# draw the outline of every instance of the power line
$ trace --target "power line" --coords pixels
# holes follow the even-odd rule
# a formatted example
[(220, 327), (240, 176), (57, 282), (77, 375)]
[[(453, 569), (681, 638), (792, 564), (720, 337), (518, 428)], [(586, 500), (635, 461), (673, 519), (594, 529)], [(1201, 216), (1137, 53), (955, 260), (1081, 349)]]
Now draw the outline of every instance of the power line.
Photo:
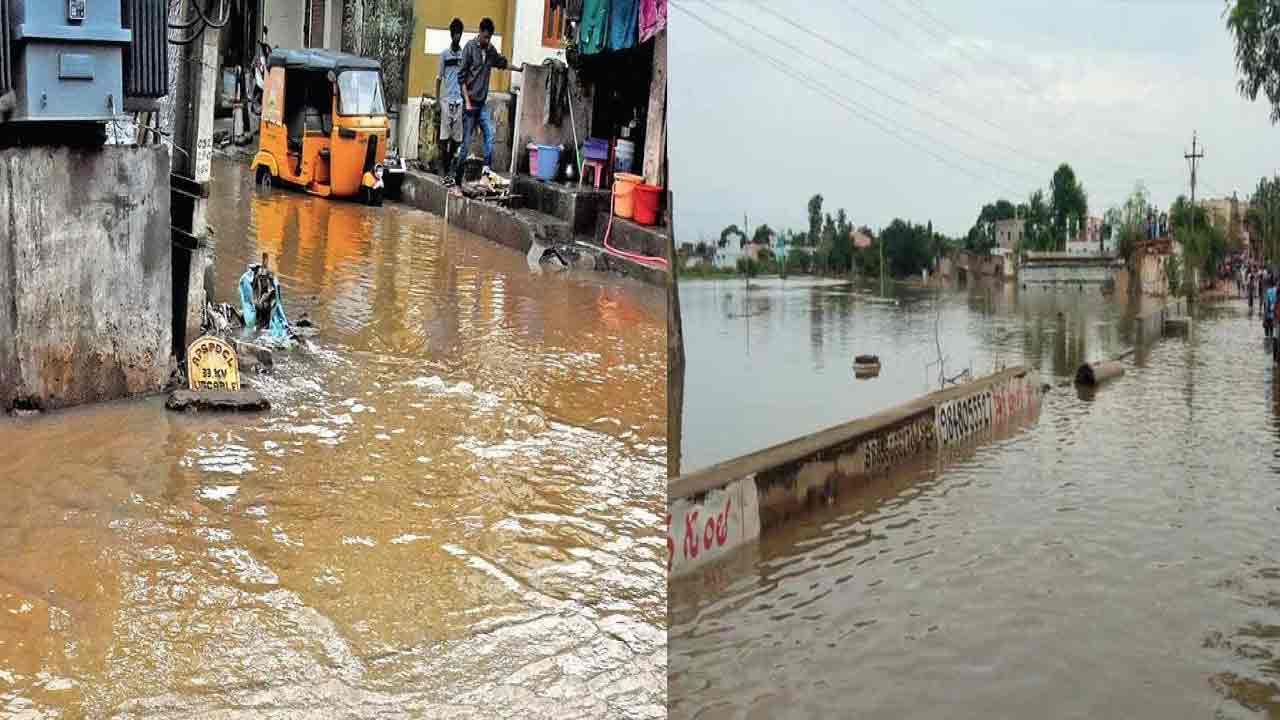
[[(862, 86), (879, 96), (926, 116), (955, 131), (975, 139), (1009, 151), (1020, 159), (1025, 159), (1029, 154), (1011, 145), (986, 138), (959, 125), (938, 114), (882, 90), (869, 83), (790, 42), (718, 6), (708, 3), (707, 6), (740, 23), (756, 33), (763, 36), (780, 45)], [(1028, 179), (1033, 177), (1017, 170), (976, 158), (970, 157), (974, 161), (1008, 173)], [(1052, 162), (1041, 158), (1042, 162)]]
[[(815, 31), (801, 25), (765, 5), (753, 5), (758, 9), (771, 15), (799, 31), (808, 35), (842, 53), (849, 56), (898, 81), (910, 86), (920, 92), (945, 103), (946, 99), (935, 89), (923, 85), (917, 81), (885, 68), (881, 65)], [(992, 121), (980, 113), (972, 110), (966, 110), (965, 115), (987, 125), (1004, 134), (1010, 134), (1011, 131)], [(1127, 172), (1151, 173), (1151, 169), (1108, 159), (1104, 164), (1110, 164), (1117, 168), (1126, 168)], [(745, 24), (749, 23), (723, 9), (712, 4), (710, 0), (701, 0), (707, 5)], [(1020, 149), (1013, 149), (1017, 154), (1036, 158), (1038, 154)], [(1038, 156), (1039, 161), (1053, 164), (1058, 162), (1046, 157)], [(757, 26), (751, 25), (758, 32), (763, 32)]]
[[(911, 4), (926, 18), (941, 27), (948, 33), (955, 37), (961, 37), (960, 33), (927, 10), (918, 0), (910, 0)], [(1036, 88), (1025, 80), (1022, 71), (1006, 63), (1000, 58), (991, 53), (985, 53), (1011, 73), (1016, 80), (1029, 92), (1035, 92)], [(980, 64), (980, 60), (973, 57), (963, 45), (953, 45), (959, 52), (976, 64)], [(913, 19), (900, 9), (894, 1), (893, 8), (909, 20)], [(944, 34), (937, 36), (946, 43), (947, 39)], [(892, 0), (883, 0), (884, 4), (889, 4)]]
[[(851, 0), (843, 0), (844, 6), (851, 12), (861, 17), (885, 32), (897, 38), (911, 49), (928, 57), (933, 58), (928, 52), (912, 43), (908, 38), (897, 30), (885, 24), (860, 8)], [(968, 79), (953, 67), (938, 59), (937, 64), (947, 70), (958, 80), (964, 83)]]
[[(673, 7), (737, 47), (747, 50), (753, 57), (766, 58), (773, 62), (770, 66), (818, 92), (836, 104), (880, 129), (925, 153), (942, 163), (975, 179), (989, 183), (1006, 192), (1008, 188), (962, 165), (956, 163), (935, 151), (898, 132), (891, 124), (886, 124), (846, 99), (837, 92), (793, 69), (780, 59), (738, 40), (700, 16), (685, 8), (682, 3), (672, 1), (668, 3)], [(1011, 196), (1019, 197), (1020, 193), (1010, 193)]]
[[(775, 69), (817, 92), (847, 111), (952, 168), (981, 181), (989, 183), (1012, 198), (1021, 198), (1025, 193), (1012, 191), (1001, 183), (979, 174), (904, 135), (897, 130), (902, 123), (859, 106), (835, 90), (814, 80), (804, 73), (795, 69), (782, 60), (756, 48), (749, 43), (738, 39), (682, 5), (685, 0), (672, 0), (671, 5), (731, 44), (757, 57), (764, 57), (773, 62)], [(914, 128), (905, 128), (916, 134), (957, 154), (1014, 175), (1030, 178), (1021, 173), (977, 159)], [(1122, 183), (1099, 182), (1093, 187), (1110, 188), (1127, 194), (1133, 185), (1127, 180)], [(1139, 178), (1148, 187), (1167, 184), (1168, 180), (1150, 180)], [(766, 33), (739, 18), (735, 18), (759, 32)], [(725, 15), (735, 17), (721, 8), (715, 8)], [(817, 59), (822, 64), (830, 68), (830, 63)]]
[[(1038, 88), (1026, 81), (1026, 74), (990, 50), (978, 46), (988, 58), (1001, 66), (1032, 96), (1038, 95)], [(946, 34), (937, 32), (931, 28), (927, 28), (896, 4), (898, 0), (882, 0), (882, 3), (888, 6), (912, 24), (924, 30), (944, 44), (949, 44)], [(963, 34), (924, 7), (920, 0), (908, 0), (921, 14), (953, 36), (959, 37)], [(1055, 129), (1061, 131), (1065, 122), (1075, 119), (1079, 112), (1079, 108), (1074, 108), (1053, 123)], [(981, 66), (982, 61), (971, 54), (961, 45), (952, 45), (976, 66)], [(1134, 141), (1144, 142), (1145, 140), (1121, 127), (1116, 127), (1115, 132)], [(1147, 169), (1119, 161), (1117, 165), (1146, 172)]]

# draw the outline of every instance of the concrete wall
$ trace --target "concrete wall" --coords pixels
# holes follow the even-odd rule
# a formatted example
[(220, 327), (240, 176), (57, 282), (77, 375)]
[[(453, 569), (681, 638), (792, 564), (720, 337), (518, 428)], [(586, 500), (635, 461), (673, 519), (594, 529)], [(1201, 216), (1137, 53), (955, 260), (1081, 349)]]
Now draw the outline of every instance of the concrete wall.
[(1030, 253), (1027, 260), (1020, 269), (1020, 282), (1027, 284), (1101, 284), (1112, 280), (1120, 269), (1111, 258), (1090, 258), (1072, 257), (1062, 253), (1038, 257)]
[(1168, 279), (1165, 272), (1165, 264), (1169, 254), (1144, 253), (1138, 257), (1138, 272), (1141, 289), (1143, 294), (1158, 297), (1168, 296)]
[(263, 14), (264, 24), (268, 31), (267, 41), (274, 47), (293, 49), (302, 48), (305, 7), (305, 0), (264, 0)]
[(520, 152), (516, 167), (517, 171), (527, 173), (529, 169), (526, 146), (530, 143), (552, 145), (562, 145), (568, 148), (576, 148), (574, 129), (576, 125), (576, 140), (579, 145), (591, 134), (592, 89), (590, 85), (582, 85), (577, 82), (575, 73), (570, 70), (570, 101), (573, 106), (572, 124), (567, 113), (559, 127), (546, 122), (546, 83), (550, 70), (544, 66), (528, 66), (523, 73), (524, 83), (520, 97), (518, 111), (520, 116), (515, 146)]
[[(547, 59), (557, 59), (564, 63), (566, 56), (563, 48), (543, 46), (542, 33), (546, 4), (541, 0), (522, 0), (516, 3), (514, 30), (514, 41), (510, 58), (517, 64), (541, 65)], [(513, 87), (525, 88), (528, 78), (516, 73), (512, 78)]]
[(720, 464), (673, 480), (668, 487), (667, 542), (671, 576), (683, 575), (756, 539), (762, 533), (788, 520), (813, 502), (834, 497), (844, 484), (884, 472), (907, 463), (926, 460), (939, 451), (960, 447), (1007, 432), (1036, 415), (1042, 391), (1025, 368), (1012, 368), (958, 387), (942, 390), (875, 415)]
[(167, 380), (172, 331), (169, 155), (161, 145), (142, 147), (114, 146), (84, 150), (38, 147), (0, 150), (0, 259), (0, 409), (9, 410), (16, 404), (55, 408), (160, 390)]
[[(448, 25), (456, 17), (464, 22), (463, 44), (476, 34), (481, 18), (488, 17), (494, 21), (496, 30), (493, 42), (502, 54), (511, 59), (513, 22), (516, 15), (515, 0), (415, 0), (415, 35), (410, 44), (409, 72), (406, 98), (435, 95), (435, 82), (439, 71), (440, 53), (449, 43)], [(495, 70), (491, 78), (490, 92), (506, 92), (510, 90), (514, 73)]]
[[(494, 170), (505, 173), (509, 168), (511, 160), (513, 129), (511, 124), (514, 120), (513, 109), (514, 98), (511, 94), (491, 92), (486, 105), (493, 118), (495, 129), (494, 156)], [(418, 116), (417, 159), (425, 163), (436, 159), (439, 151), (439, 126), (438, 109), (434, 99), (429, 98), (419, 101), (420, 108)], [(473, 133), (470, 149), (477, 158), (483, 156), (483, 133), (477, 128)]]

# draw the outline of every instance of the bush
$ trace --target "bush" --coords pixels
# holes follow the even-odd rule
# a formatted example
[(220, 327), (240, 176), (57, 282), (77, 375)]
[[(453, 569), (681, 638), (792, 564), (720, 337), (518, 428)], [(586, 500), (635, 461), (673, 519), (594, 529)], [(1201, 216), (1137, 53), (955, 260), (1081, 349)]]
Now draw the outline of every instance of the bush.
[(1180, 297), (1182, 293), (1182, 270), (1181, 265), (1177, 255), (1171, 255), (1165, 259), (1165, 268), (1164, 268), (1170, 295), (1176, 297)]

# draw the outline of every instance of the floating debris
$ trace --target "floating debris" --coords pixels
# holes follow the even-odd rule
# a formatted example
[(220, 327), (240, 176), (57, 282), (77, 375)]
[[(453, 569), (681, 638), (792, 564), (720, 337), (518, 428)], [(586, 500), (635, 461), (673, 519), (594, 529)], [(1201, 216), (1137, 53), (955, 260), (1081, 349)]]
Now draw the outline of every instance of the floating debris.
[(877, 376), (881, 369), (881, 364), (877, 355), (857, 355), (854, 359), (853, 366), (856, 377), (865, 379)]
[(1123, 364), (1118, 361), (1104, 361), (1092, 363), (1085, 363), (1079, 368), (1076, 374), (1076, 383), (1080, 385), (1095, 386), (1113, 378), (1121, 376), (1125, 373)]

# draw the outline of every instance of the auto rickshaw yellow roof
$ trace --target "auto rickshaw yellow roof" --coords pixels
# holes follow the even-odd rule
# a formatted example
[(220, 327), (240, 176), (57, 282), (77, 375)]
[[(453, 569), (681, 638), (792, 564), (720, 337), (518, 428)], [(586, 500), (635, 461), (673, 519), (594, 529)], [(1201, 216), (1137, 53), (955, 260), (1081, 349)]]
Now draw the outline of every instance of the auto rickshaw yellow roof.
[(296, 69), (340, 72), (344, 70), (381, 70), (381, 64), (376, 60), (342, 52), (319, 49), (289, 49), (275, 48), (267, 60), (268, 67), (284, 67), (288, 69)]

